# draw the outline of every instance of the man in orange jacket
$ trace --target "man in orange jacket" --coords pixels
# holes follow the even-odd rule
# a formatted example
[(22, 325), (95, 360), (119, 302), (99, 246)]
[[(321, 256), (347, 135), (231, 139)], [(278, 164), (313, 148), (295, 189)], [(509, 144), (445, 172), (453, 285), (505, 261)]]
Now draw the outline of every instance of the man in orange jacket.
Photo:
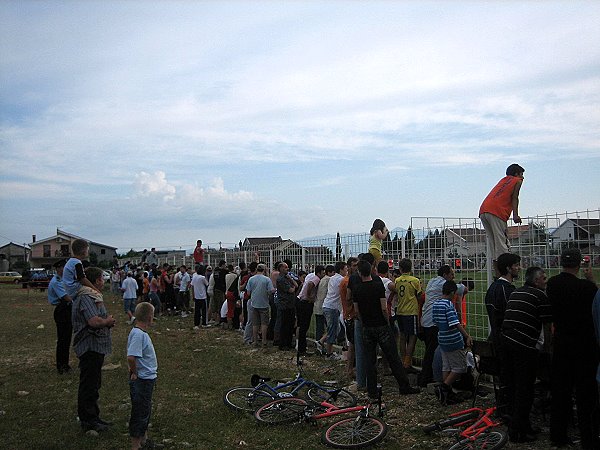
[(486, 232), (487, 247), (488, 255), (492, 258), (495, 268), (497, 257), (502, 254), (509, 252), (509, 243), (507, 235), (507, 222), (512, 212), (513, 220), (517, 225), (522, 222), (518, 212), (519, 200), (519, 193), (523, 180), (524, 168), (517, 164), (511, 164), (506, 171), (506, 176), (500, 180), (487, 196), (481, 205), (479, 212), (479, 216)]

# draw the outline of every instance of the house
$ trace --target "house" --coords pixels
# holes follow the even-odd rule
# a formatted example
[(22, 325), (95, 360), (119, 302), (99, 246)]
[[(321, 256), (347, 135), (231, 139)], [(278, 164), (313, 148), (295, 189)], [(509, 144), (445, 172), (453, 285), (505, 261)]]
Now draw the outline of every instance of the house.
[[(81, 237), (71, 234), (57, 228), (56, 235), (41, 240), (37, 240), (35, 235), (33, 235), (33, 240), (30, 244), (31, 250), (30, 262), (32, 267), (38, 267), (51, 268), (54, 263), (61, 259), (71, 257), (71, 243), (77, 239), (86, 239)], [(89, 259), (92, 264), (99, 264), (105, 261), (110, 264), (116, 255), (116, 247), (114, 247), (88, 240), (90, 246), (89, 255)]]
[(507, 235), (510, 245), (511, 251), (517, 253), (522, 257), (528, 257), (530, 256), (539, 258), (532, 260), (535, 264), (540, 265), (539, 257), (548, 253), (548, 249), (549, 235), (544, 223), (540, 223), (530, 222), (531, 223), (512, 226), (507, 227)]
[[(31, 250), (29, 246), (25, 245), (16, 244), (16, 243), (11, 242), (1, 247), (0, 248), (0, 263), (1, 271), (7, 271), (11, 268), (16, 264), (18, 266), (25, 263), (29, 261), (30, 254)], [(2, 266), (6, 265), (6, 267)]]
[(463, 257), (480, 255), (486, 252), (486, 235), (484, 230), (476, 227), (469, 227), (467, 228), (447, 228), (442, 233), (444, 238), (448, 254), (452, 254), (458, 257)]
[(253, 250), (263, 248), (270, 248), (283, 242), (281, 236), (276, 237), (260, 237), (246, 238), (242, 245), (241, 250)]
[(550, 233), (550, 237), (553, 247), (559, 249), (565, 246), (575, 246), (581, 248), (593, 246), (600, 247), (600, 219), (593, 219), (567, 218), (561, 225)]

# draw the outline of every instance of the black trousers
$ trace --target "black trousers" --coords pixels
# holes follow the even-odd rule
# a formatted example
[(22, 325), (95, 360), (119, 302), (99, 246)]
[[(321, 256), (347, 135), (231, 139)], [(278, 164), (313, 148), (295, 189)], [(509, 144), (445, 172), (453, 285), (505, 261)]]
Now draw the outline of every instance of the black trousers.
[(297, 302), (296, 309), (297, 320), (298, 330), (298, 352), (302, 353), (306, 352), (307, 346), (307, 332), (310, 325), (311, 320), (313, 311), (313, 303), (304, 300), (300, 300), (302, 301)]
[(423, 331), (425, 347), (425, 351), (422, 364), (422, 370), (419, 376), (419, 385), (424, 388), (429, 383), (433, 382), (433, 362), (435, 350), (438, 346), (438, 329), (435, 325), (431, 327), (423, 327)]
[(525, 434), (531, 430), (531, 424), (529, 418), (534, 398), (534, 387), (536, 376), (538, 357), (538, 351), (526, 348), (520, 345), (505, 340), (503, 346), (505, 359), (504, 360), (506, 388), (506, 392), (508, 403), (513, 410), (507, 411), (511, 416), (509, 431), (510, 435), (516, 437), (520, 434)]
[(69, 367), (69, 356), (72, 334), (71, 311), (71, 302), (67, 303), (61, 301), (61, 303), (55, 307), (54, 314), (54, 320), (56, 324), (57, 333), (56, 356), (56, 366), (58, 370), (61, 370)]
[(294, 331), (295, 321), (295, 309), (291, 308), (282, 310), (282, 320), (281, 327), (279, 344), (279, 348), (289, 347), (293, 347), (292, 342), (292, 336)]
[(203, 325), (207, 325), (207, 303), (206, 299), (195, 299), (194, 301), (195, 305), (194, 310), (194, 326), (200, 326), (201, 321)]
[(93, 423), (97, 421), (99, 417), (99, 408), (98, 406), (99, 392), (101, 385), (101, 370), (104, 360), (104, 354), (88, 351), (79, 357), (80, 379), (78, 393), (78, 415), (81, 422)]
[(384, 355), (388, 362), (393, 375), (398, 383), (399, 388), (405, 388), (410, 386), (409, 381), (407, 377), (398, 353), (395, 339), (391, 332), (389, 325), (375, 327), (369, 327), (363, 326), (363, 343), (366, 362), (367, 386), (368, 395), (372, 398), (377, 398), (377, 345), (379, 344)]
[(557, 339), (554, 344), (552, 367), (552, 399), (550, 433), (552, 441), (559, 444), (567, 442), (568, 436), (567, 432), (569, 421), (569, 415), (572, 410), (572, 397), (574, 388), (577, 408), (577, 416), (581, 439), (581, 446), (585, 449), (600, 449), (599, 430), (599, 409), (598, 388), (595, 377), (598, 361), (595, 355), (595, 350), (588, 348), (596, 343), (591, 343), (584, 347), (580, 342), (562, 342)]

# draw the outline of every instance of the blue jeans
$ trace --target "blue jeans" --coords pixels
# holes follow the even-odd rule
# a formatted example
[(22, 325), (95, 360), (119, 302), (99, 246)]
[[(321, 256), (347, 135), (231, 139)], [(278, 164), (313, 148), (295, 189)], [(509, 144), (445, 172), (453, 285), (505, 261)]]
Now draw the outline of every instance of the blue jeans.
[(138, 379), (129, 381), (131, 402), (132, 406), (129, 424), (129, 432), (131, 437), (143, 437), (147, 430), (150, 419), (152, 406), (152, 395), (156, 379)]
[(359, 387), (366, 387), (367, 383), (367, 379), (365, 361), (364, 347), (363, 340), (363, 328), (362, 323), (359, 319), (354, 319), (354, 346), (356, 366), (356, 382)]
[(393, 375), (401, 389), (411, 386), (410, 385), (398, 353), (395, 339), (392, 335), (390, 327), (386, 325), (375, 327), (363, 327), (363, 341), (366, 360), (367, 390), (370, 397), (377, 398), (377, 343), (379, 345), (388, 362)]
[(339, 318), (340, 314), (338, 310), (336, 309), (323, 308), (323, 313), (325, 317), (327, 324), (327, 332), (326, 343), (331, 344), (335, 344), (337, 341), (337, 335), (338, 337), (340, 323)]

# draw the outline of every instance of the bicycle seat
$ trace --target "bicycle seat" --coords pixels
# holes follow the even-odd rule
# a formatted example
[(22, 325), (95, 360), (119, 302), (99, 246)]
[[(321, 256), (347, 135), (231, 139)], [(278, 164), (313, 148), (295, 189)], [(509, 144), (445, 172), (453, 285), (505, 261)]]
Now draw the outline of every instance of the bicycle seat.
[(260, 384), (265, 383), (271, 380), (271, 378), (267, 377), (262, 377), (256, 374), (253, 374), (251, 377), (251, 386), (254, 387), (258, 386)]

